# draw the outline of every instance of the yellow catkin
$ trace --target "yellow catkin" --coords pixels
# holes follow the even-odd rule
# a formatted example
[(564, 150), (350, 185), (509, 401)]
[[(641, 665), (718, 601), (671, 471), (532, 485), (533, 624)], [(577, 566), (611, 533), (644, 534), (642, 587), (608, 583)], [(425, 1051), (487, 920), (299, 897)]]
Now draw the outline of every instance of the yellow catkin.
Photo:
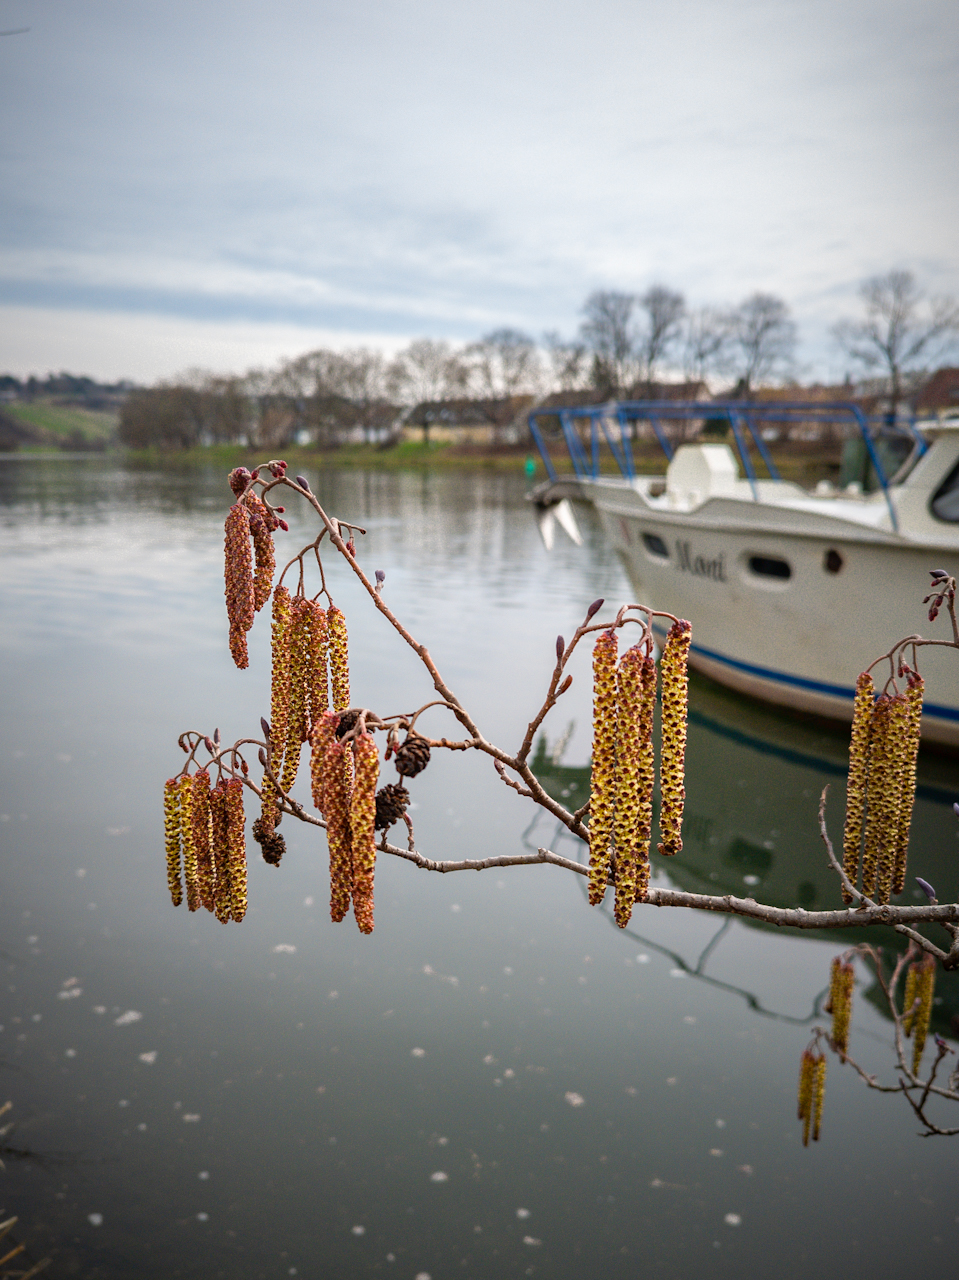
[(824, 1054), (820, 1054), (816, 1062), (813, 1083), (812, 1112), (812, 1135), (813, 1141), (819, 1141), (825, 1088), (827, 1062)]
[(357, 925), (364, 934), (372, 933), (374, 925), (374, 876), (376, 856), (375, 835), (375, 794), (379, 771), (379, 759), (373, 736), (365, 731), (357, 736), (354, 747), (355, 781), (350, 807), (350, 818), (353, 864), (353, 907)]
[(884, 834), (884, 819), (887, 803), (890, 769), (888, 738), (891, 699), (883, 693), (876, 701), (872, 715), (870, 760), (866, 792), (865, 830), (862, 863), (862, 891), (866, 895), (874, 899), (877, 891), (878, 872)]
[(196, 857), (198, 890), (200, 905), (210, 911), (214, 910), (214, 869), (211, 836), (210, 778), (206, 769), (201, 769), (193, 776), (191, 814), (191, 819)]
[(854, 970), (851, 964), (843, 962), (841, 956), (833, 959), (831, 971), (830, 1004), (832, 1015), (832, 1039), (837, 1051), (845, 1058), (848, 1048), (848, 1040), (852, 1008), (852, 999), (854, 987)]
[(614, 818), (616, 755), (616, 664), (618, 647), (615, 634), (608, 630), (601, 633), (594, 646), (593, 661), (593, 745), (590, 788), (589, 855), (589, 902), (594, 905), (602, 902), (608, 881)]
[(641, 811), (642, 697), (643, 652), (640, 646), (633, 646), (621, 657), (617, 673), (616, 736), (616, 768), (614, 778), (614, 820), (613, 839), (616, 865), (614, 917), (619, 927), (624, 928), (628, 925), (636, 897), (637, 851)]
[(275, 570), (275, 553), (272, 531), (277, 525), (277, 521), (257, 494), (251, 491), (246, 496), (244, 501), (250, 513), (250, 526), (253, 542), (255, 562), (253, 585), (255, 611), (259, 611), (269, 598), (272, 587), (272, 581)]
[[(844, 834), (844, 871), (853, 884), (857, 883), (861, 850), (869, 760), (870, 736), (875, 693), (873, 679), (867, 671), (859, 675), (856, 685), (849, 755)], [(842, 888), (843, 901), (849, 905), (853, 900), (852, 894)]]
[(899, 835), (903, 780), (908, 750), (909, 707), (906, 695), (901, 693), (890, 699), (886, 737), (886, 748), (888, 760), (888, 772), (886, 790), (883, 799), (882, 825), (877, 873), (877, 901), (881, 904), (888, 903), (893, 886)]
[[(276, 588), (273, 595), (271, 642), (272, 658), (270, 727), (271, 765), (274, 775), (278, 778), (281, 771), (290, 710), (290, 633), (292, 602), (288, 589), (281, 585)], [(265, 773), (262, 788), (262, 824), (267, 832), (273, 832), (278, 816), (277, 793), (273, 783)]]
[(168, 779), (165, 784), (164, 795), (164, 828), (168, 886), (174, 907), (181, 905), (183, 898), (181, 875), (180, 795), (178, 779)]
[(902, 1020), (903, 1032), (906, 1037), (911, 1036), (915, 1015), (915, 1003), (918, 990), (919, 964), (912, 964), (907, 968), (903, 1000), (903, 1015)]
[(661, 806), (660, 813), (660, 832), (662, 839), (658, 846), (658, 853), (671, 857), (682, 850), (681, 829), (685, 797), (684, 770), (687, 722), (688, 686), (687, 666), (691, 635), (690, 623), (682, 620), (671, 625), (661, 658), (661, 672), (662, 734), (660, 772)]
[(347, 711), (350, 706), (350, 690), (348, 644), (348, 636), (344, 613), (331, 604), (327, 612), (328, 636), (328, 652), (333, 710), (340, 712)]
[(210, 791), (210, 801), (214, 879), (213, 908), (217, 918), (222, 923), (227, 923), (231, 917), (232, 904), (230, 892), (229, 861), (225, 782), (221, 779)]
[(936, 967), (935, 957), (927, 955), (918, 963), (917, 988), (919, 1003), (912, 1026), (913, 1044), (913, 1053), (912, 1070), (914, 1076), (918, 1073), (930, 1023), (933, 1004)]
[(324, 760), (322, 789), (324, 800), (330, 863), (331, 896), (330, 901), (331, 919), (337, 923), (344, 918), (349, 909), (353, 881), (352, 844), (350, 820), (350, 805), (352, 794), (352, 752), (335, 738), (328, 747)]
[(311, 736), (311, 774), (312, 796), (314, 805), (321, 814), (325, 813), (323, 790), (324, 780), (324, 762), (327, 751), (334, 738), (340, 719), (338, 713), (326, 711), (314, 724)]
[(231, 909), (232, 919), (239, 924), (247, 911), (247, 873), (245, 839), (245, 818), (243, 806), (243, 783), (237, 779), (231, 779), (226, 782), (225, 799), (227, 822), (227, 845)]
[(246, 507), (235, 503), (229, 510), (225, 524), (225, 592), (230, 631), (230, 647), (236, 666), (244, 669), (249, 665), (245, 633), (252, 627), (254, 618), (254, 586), (249, 513)]
[(920, 742), (922, 706), (924, 685), (921, 675), (913, 674), (909, 678), (906, 696), (908, 710), (906, 730), (898, 827), (895, 845), (892, 893), (896, 897), (904, 891), (905, 886), (910, 828), (916, 788), (917, 760)]
[(650, 873), (649, 855), (652, 832), (653, 798), (655, 781), (655, 764), (653, 738), (657, 676), (657, 667), (652, 655), (647, 655), (643, 661), (642, 676), (641, 742), (639, 774), (640, 805), (637, 832), (637, 854), (636, 901), (643, 901), (647, 899)]
[(309, 641), (308, 705), (307, 726), (310, 731), (315, 724), (329, 709), (328, 674), (328, 622), (326, 612), (318, 602), (310, 600), (308, 604), (307, 624)]
[(179, 781), (180, 812), (180, 826), (183, 854), (183, 867), (187, 906), (190, 911), (196, 911), (200, 905), (197, 864), (197, 854), (195, 842), (192, 813), (193, 805), (193, 778), (189, 775), (183, 775)]
[(807, 1048), (802, 1054), (798, 1084), (797, 1117), (803, 1124), (803, 1146), (808, 1145), (810, 1123), (812, 1112), (813, 1088), (815, 1075), (816, 1059), (812, 1052)]
[(308, 734), (306, 723), (308, 714), (307, 704), (309, 668), (309, 602), (302, 598), (295, 598), (291, 607), (289, 668), (290, 672), (290, 684), (289, 710), (280, 780), (281, 789), (288, 794), (294, 784), (298, 771), (302, 744)]

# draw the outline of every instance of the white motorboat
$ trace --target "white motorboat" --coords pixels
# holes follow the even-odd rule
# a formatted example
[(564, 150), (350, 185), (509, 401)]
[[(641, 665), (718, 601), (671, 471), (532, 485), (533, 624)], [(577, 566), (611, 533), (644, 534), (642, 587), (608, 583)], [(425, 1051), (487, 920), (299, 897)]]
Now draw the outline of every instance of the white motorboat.
[[(854, 405), (657, 404), (639, 402), (550, 412), (560, 423), (573, 459), (576, 479), (557, 478), (543, 440), (544, 410), (531, 414), (531, 427), (552, 478), (533, 495), (547, 521), (557, 504), (576, 496), (591, 504), (624, 561), (638, 600), (693, 622), (691, 665), (725, 685), (763, 700), (835, 719), (850, 720), (856, 675), (900, 639), (917, 632), (928, 638), (953, 639), (947, 613), (930, 624), (922, 601), (929, 588), (931, 568), (959, 576), (959, 418), (910, 428), (897, 470), (887, 480), (879, 435)], [(746, 439), (747, 430), (773, 476), (777, 474), (763, 442), (770, 424), (847, 422), (858, 431), (875, 490), (864, 494), (856, 483), (839, 489), (822, 482), (812, 494), (790, 480), (757, 478)], [(928, 741), (959, 748), (959, 653), (929, 646), (920, 651), (919, 667), (927, 681), (922, 736)], [(675, 417), (729, 422), (740, 456), (724, 442), (698, 441), (671, 449), (661, 422)], [(648, 423), (671, 455), (665, 476), (635, 475), (630, 444)], [(617, 477), (598, 474), (604, 451), (620, 464)]]

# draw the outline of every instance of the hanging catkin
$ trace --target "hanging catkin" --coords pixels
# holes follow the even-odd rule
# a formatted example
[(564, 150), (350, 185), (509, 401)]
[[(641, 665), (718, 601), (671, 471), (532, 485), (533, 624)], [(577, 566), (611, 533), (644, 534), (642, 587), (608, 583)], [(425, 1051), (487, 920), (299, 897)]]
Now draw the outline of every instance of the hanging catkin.
[(613, 833), (616, 759), (616, 663), (618, 646), (615, 634), (608, 630), (601, 633), (594, 646), (593, 659), (593, 745), (590, 786), (589, 859), (589, 903), (595, 906), (603, 900), (608, 880)]
[(907, 969), (904, 989), (902, 1025), (904, 1035), (910, 1038), (912, 1031), (916, 1009), (915, 1003), (918, 990), (919, 964), (911, 964)]
[(191, 794), (191, 821), (196, 861), (199, 904), (211, 912), (214, 908), (214, 871), (211, 838), (210, 778), (207, 769), (201, 769), (193, 776)]
[(227, 861), (229, 880), (232, 919), (238, 923), (243, 920), (247, 907), (247, 876), (245, 838), (245, 818), (243, 806), (243, 783), (235, 778), (227, 781), (225, 789), (225, 802), (227, 822)]
[[(863, 831), (867, 782), (869, 770), (870, 739), (875, 692), (872, 676), (864, 671), (857, 679), (852, 722), (846, 797), (846, 811), (843, 841), (845, 874), (854, 886), (858, 877)], [(853, 895), (843, 886), (842, 893), (843, 900), (847, 905), (853, 902)]]
[(813, 1141), (819, 1141), (825, 1089), (827, 1062), (824, 1054), (820, 1053), (816, 1064), (813, 1085), (812, 1110), (812, 1135)]
[[(290, 634), (292, 603), (288, 589), (280, 584), (273, 593), (271, 642), (272, 656), (271, 691), (270, 760), (273, 775), (278, 779), (281, 771), (290, 713)], [(259, 830), (266, 836), (272, 834), (279, 816), (276, 787), (270, 777), (264, 773), (262, 788), (262, 810)]]
[(300, 596), (292, 601), (291, 612), (289, 659), (289, 709), (280, 782), (282, 791), (288, 794), (294, 784), (298, 770), (302, 744), (307, 736), (309, 661), (309, 602)]
[(682, 850), (681, 830), (685, 797), (684, 772), (688, 700), (687, 662), (691, 638), (691, 626), (686, 620), (675, 621), (670, 628), (661, 658), (662, 735), (660, 769), (661, 808), (660, 813), (660, 832), (662, 839), (658, 846), (659, 854), (673, 856)]
[(836, 957), (832, 962), (829, 1004), (832, 1012), (832, 1040), (838, 1052), (845, 1058), (848, 1047), (848, 1039), (851, 1016), (854, 985), (854, 970), (851, 964), (843, 961), (841, 957)]
[(637, 829), (637, 852), (636, 901), (646, 901), (650, 875), (649, 851), (651, 842), (655, 769), (653, 734), (657, 677), (657, 666), (650, 653), (643, 660), (642, 677), (641, 743), (639, 775), (640, 805)]
[(913, 1050), (912, 1073), (917, 1076), (930, 1023), (933, 1004), (936, 967), (935, 957), (927, 954), (914, 966), (916, 970), (916, 994), (919, 1003), (911, 1025), (911, 1031), (913, 1039)]
[(872, 711), (870, 760), (866, 790), (865, 828), (862, 867), (862, 892), (870, 898), (875, 898), (879, 863), (884, 835), (883, 821), (891, 772), (888, 740), (890, 697), (882, 693), (875, 703)]
[(250, 521), (248, 509), (239, 503), (230, 507), (225, 524), (225, 592), (230, 631), (230, 649), (237, 667), (243, 669), (249, 666), (246, 636), (254, 621), (254, 595), (253, 564), (250, 539)]
[(915, 796), (917, 760), (920, 742), (922, 707), (924, 684), (922, 677), (917, 673), (910, 673), (906, 694), (908, 712), (905, 739), (898, 827), (896, 834), (892, 894), (896, 897), (904, 891), (905, 885), (910, 828)]
[(354, 745), (355, 781), (350, 807), (350, 819), (353, 865), (353, 883), (352, 890), (354, 914), (361, 932), (368, 934), (374, 930), (374, 876), (376, 855), (375, 838), (375, 795), (379, 769), (378, 755), (373, 736), (366, 731), (357, 736)]
[(812, 1110), (813, 1093), (816, 1070), (816, 1057), (808, 1048), (802, 1053), (798, 1085), (798, 1094), (797, 1117), (803, 1124), (803, 1146), (808, 1145), (809, 1133)]
[(180, 791), (178, 779), (168, 779), (165, 784), (164, 795), (164, 827), (168, 885), (174, 907), (181, 905), (183, 893), (181, 878), (181, 861)]
[(244, 500), (249, 512), (249, 520), (255, 558), (255, 565), (253, 582), (254, 598), (254, 610), (259, 611), (269, 598), (275, 569), (275, 554), (272, 531), (278, 527), (278, 519), (257, 494), (251, 491), (246, 496)]
[(215, 880), (213, 898), (213, 909), (220, 923), (228, 923), (232, 913), (232, 903), (230, 891), (228, 841), (228, 827), (226, 807), (226, 783), (222, 778), (210, 791), (210, 800), (213, 864)]
[(197, 866), (197, 857), (192, 816), (193, 798), (193, 777), (185, 773), (179, 780), (179, 799), (180, 826), (183, 854), (184, 880), (188, 910), (192, 912), (197, 910), (200, 905)]
[(344, 614), (334, 605), (330, 605), (327, 614), (329, 667), (333, 709), (338, 712), (346, 711), (350, 706), (350, 690), (348, 648), (348, 636)]
[(312, 796), (314, 805), (321, 814), (325, 814), (325, 806), (323, 790), (324, 782), (324, 762), (327, 751), (334, 738), (341, 719), (337, 713), (326, 711), (314, 724), (311, 736), (311, 774)]
[(322, 789), (325, 812), (330, 862), (330, 877), (331, 891), (330, 906), (332, 921), (340, 922), (349, 910), (353, 879), (352, 848), (350, 818), (350, 805), (352, 794), (352, 752), (341, 742), (335, 739), (328, 746), (324, 760)]
[(888, 760), (888, 774), (886, 791), (882, 798), (881, 829), (877, 875), (877, 901), (881, 904), (888, 904), (893, 885), (899, 837), (904, 774), (909, 743), (909, 706), (906, 694), (900, 693), (890, 699), (886, 735), (886, 748)]
[(317, 601), (311, 600), (307, 602), (308, 608), (307, 620), (309, 661), (307, 727), (309, 733), (315, 724), (329, 709), (328, 676), (328, 622), (326, 612)]
[(616, 761), (613, 802), (614, 808), (613, 839), (615, 858), (615, 890), (614, 917), (619, 928), (625, 928), (629, 921), (636, 896), (637, 858), (641, 812), (641, 791), (642, 719), (643, 688), (642, 681), (644, 653), (637, 644), (623, 654), (617, 670), (616, 735)]

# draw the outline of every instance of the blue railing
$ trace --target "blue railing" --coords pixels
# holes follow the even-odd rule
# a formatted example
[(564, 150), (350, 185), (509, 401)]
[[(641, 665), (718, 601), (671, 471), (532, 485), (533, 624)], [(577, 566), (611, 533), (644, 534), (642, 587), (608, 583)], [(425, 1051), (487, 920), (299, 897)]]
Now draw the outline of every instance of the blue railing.
[[(624, 479), (632, 481), (636, 475), (632, 449), (632, 423), (647, 422), (669, 460), (675, 451), (663, 426), (663, 421), (726, 420), (731, 430), (742, 466), (755, 500), (759, 500), (756, 472), (749, 446), (751, 440), (774, 482), (782, 480), (767, 447), (762, 428), (770, 424), (791, 425), (804, 421), (819, 426), (853, 426), (859, 431), (886, 501), (893, 529), (898, 532), (898, 521), (889, 489), (889, 480), (876, 448), (875, 435), (884, 423), (871, 423), (860, 407), (852, 402), (811, 403), (807, 402), (681, 401), (621, 401), (602, 405), (533, 410), (529, 415), (530, 430), (551, 481), (558, 478), (538, 420), (547, 419), (558, 420), (578, 480), (599, 478), (602, 443), (606, 444)], [(909, 436), (921, 457), (928, 447), (914, 423), (894, 429)], [(588, 423), (588, 434), (584, 442), (582, 424)]]

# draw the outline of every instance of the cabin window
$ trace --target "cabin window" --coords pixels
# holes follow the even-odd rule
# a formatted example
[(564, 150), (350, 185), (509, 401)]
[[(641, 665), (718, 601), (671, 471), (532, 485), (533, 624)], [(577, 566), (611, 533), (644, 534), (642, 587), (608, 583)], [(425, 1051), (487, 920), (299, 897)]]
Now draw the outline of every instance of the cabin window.
[(959, 522), (959, 462), (950, 472), (943, 483), (932, 498), (931, 505), (932, 512), (938, 519), (954, 523)]
[(648, 553), (656, 557), (667, 559), (669, 558), (669, 552), (666, 543), (659, 535), (653, 533), (645, 532), (642, 535), (643, 545)]
[(824, 559), (824, 569), (830, 573), (834, 574), (838, 574), (843, 566), (843, 558), (839, 552), (834, 548), (830, 548), (825, 554)]
[(783, 559), (776, 557), (755, 555), (748, 558), (748, 569), (757, 576), (770, 579), (785, 580), (791, 578), (791, 568), (788, 562)]

